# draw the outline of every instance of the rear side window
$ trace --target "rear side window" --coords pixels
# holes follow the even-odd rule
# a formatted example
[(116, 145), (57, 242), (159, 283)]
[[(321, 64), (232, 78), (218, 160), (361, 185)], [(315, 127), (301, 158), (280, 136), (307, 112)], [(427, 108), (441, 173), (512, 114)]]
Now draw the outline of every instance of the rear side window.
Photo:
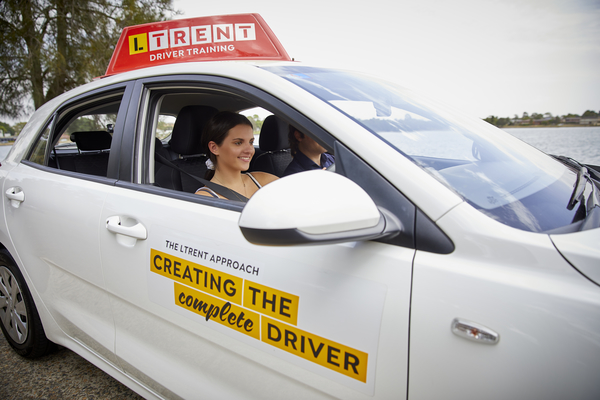
[(74, 106), (70, 106), (58, 112), (55, 123), (46, 127), (41, 133), (30, 154), (28, 160), (34, 163), (61, 170), (103, 177), (107, 175), (112, 138), (121, 104), (122, 94), (113, 93), (109, 96), (88, 99)]

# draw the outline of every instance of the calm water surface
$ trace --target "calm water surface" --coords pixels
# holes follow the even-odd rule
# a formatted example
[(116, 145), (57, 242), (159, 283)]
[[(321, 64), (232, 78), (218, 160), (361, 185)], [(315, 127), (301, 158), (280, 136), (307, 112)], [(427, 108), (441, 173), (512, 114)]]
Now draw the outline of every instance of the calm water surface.
[[(568, 156), (583, 163), (595, 165), (600, 165), (600, 127), (561, 127), (557, 128), (510, 128), (504, 130), (512, 135), (549, 154)], [(10, 149), (10, 146), (0, 146), (0, 160), (3, 160)]]
[(585, 164), (600, 165), (600, 127), (560, 127), (556, 128), (509, 128), (504, 130), (512, 135), (541, 150), (549, 154), (567, 156)]
[(10, 150), (12, 146), (0, 146), (0, 160), (4, 160), (4, 159)]

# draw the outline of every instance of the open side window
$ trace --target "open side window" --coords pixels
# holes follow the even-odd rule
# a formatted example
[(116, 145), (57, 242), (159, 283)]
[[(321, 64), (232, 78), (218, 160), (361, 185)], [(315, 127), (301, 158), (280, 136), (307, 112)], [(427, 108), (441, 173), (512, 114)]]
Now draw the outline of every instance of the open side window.
[(72, 172), (99, 177), (109, 177), (108, 171), (115, 129), (120, 122), (121, 107), (123, 100), (123, 91), (112, 91), (81, 99), (77, 99), (64, 106), (56, 112), (53, 118), (41, 132), (26, 160), (32, 163), (65, 172)]
[[(208, 158), (205, 150), (201, 145), (202, 134), (208, 120), (219, 111), (231, 111), (246, 115), (254, 125), (255, 139), (255, 153), (249, 171), (261, 171), (280, 176), (291, 160), (287, 138), (289, 122), (287, 117), (279, 117), (277, 111), (253, 98), (237, 93), (234, 88), (214, 87), (210, 85), (191, 86), (188, 81), (188, 87), (162, 87), (158, 85), (150, 85), (145, 94), (147, 109), (144, 119), (138, 122), (144, 132), (145, 143), (139, 147), (143, 155), (140, 159), (144, 160), (143, 164), (138, 166), (138, 176), (141, 183), (186, 193), (193, 193), (203, 184), (192, 177), (204, 178), (207, 170), (205, 162)], [(271, 161), (273, 157), (278, 157), (275, 170)]]

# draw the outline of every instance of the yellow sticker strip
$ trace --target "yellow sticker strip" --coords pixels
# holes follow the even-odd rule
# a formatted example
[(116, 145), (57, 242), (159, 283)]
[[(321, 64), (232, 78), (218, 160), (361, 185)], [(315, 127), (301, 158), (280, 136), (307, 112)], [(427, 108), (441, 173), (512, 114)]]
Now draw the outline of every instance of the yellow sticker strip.
[(269, 318), (262, 315), (261, 334), (262, 341), (290, 353), (360, 381), (366, 383), (368, 354), (337, 343)]
[(243, 306), (258, 312), (289, 323), (297, 326), (299, 298), (298, 296), (275, 289), (246, 280), (244, 283), (244, 299)]
[(175, 305), (181, 307), (205, 317), (206, 321), (213, 321), (254, 338), (260, 340), (260, 315), (224, 301), (175, 282), (174, 287)]
[(232, 303), (242, 305), (243, 279), (220, 271), (216, 270), (152, 249), (151, 248), (150, 270), (155, 273), (213, 295)]

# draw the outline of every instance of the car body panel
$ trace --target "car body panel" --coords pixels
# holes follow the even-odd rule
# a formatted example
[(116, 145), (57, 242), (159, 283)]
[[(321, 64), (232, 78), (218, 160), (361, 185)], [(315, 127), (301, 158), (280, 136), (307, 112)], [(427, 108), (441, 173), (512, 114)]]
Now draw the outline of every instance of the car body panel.
[[(212, 397), (225, 398), (231, 394), (222, 388), (243, 392), (250, 398), (277, 398), (285, 381), (297, 397), (327, 397), (325, 393), (340, 398), (386, 398), (392, 393), (406, 391), (405, 381), (395, 379), (395, 374), (406, 369), (408, 348), (402, 345), (384, 353), (378, 350), (384, 344), (407, 340), (411, 264), (414, 250), (383, 244), (354, 243), (318, 247), (276, 248), (250, 245), (239, 233), (230, 235), (237, 225), (240, 213), (183, 201), (175, 208), (169, 198), (116, 187), (106, 202), (103, 219), (118, 214), (142, 223), (148, 231), (148, 239), (129, 247), (118, 243), (111, 232), (101, 234), (103, 264), (108, 276), (119, 276), (108, 284), (115, 303), (117, 331), (117, 355), (139, 370), (125, 371), (140, 379), (161, 380), (161, 376), (168, 375), (169, 390), (186, 399), (201, 388)], [(245, 284), (256, 284), (299, 296), (296, 328), (367, 353), (369, 361), (365, 384), (265, 343), (197, 315), (178, 304), (173, 292), (180, 280), (151, 271), (152, 254), (177, 259), (201, 269), (243, 278)], [(157, 358), (180, 365), (187, 371), (204, 371), (202, 375), (180, 373), (180, 369), (163, 369), (150, 361)], [(224, 374), (215, 364), (245, 372), (243, 379), (235, 374)], [(241, 265), (253, 265), (253, 271), (235, 270), (236, 261)], [(214, 256), (233, 260), (233, 266), (215, 261)], [(250, 382), (264, 382), (252, 391)], [(168, 221), (179, 221), (175, 230)], [(185, 252), (193, 248), (200, 251), (191, 254)], [(356, 293), (372, 294), (356, 298)], [(200, 289), (206, 289), (200, 281)]]
[(598, 245), (600, 242), (600, 230), (594, 230), (585, 231), (564, 235), (551, 235), (551, 239), (558, 250), (565, 258), (570, 263), (579, 271), (593, 282), (600, 285), (600, 265), (598, 262), (600, 255), (600, 248)]
[(111, 309), (105, 291), (105, 282), (100, 260), (100, 250), (98, 246), (98, 224), (105, 197), (105, 190), (110, 186), (50, 172), (21, 163), (9, 172), (4, 181), (4, 188), (18, 188), (24, 195), (24, 201), (16, 207), (13, 203), (5, 208), (7, 227), (17, 256), (24, 264), (35, 288), (55, 320), (69, 336), (81, 342), (108, 359), (113, 359), (115, 335)]

